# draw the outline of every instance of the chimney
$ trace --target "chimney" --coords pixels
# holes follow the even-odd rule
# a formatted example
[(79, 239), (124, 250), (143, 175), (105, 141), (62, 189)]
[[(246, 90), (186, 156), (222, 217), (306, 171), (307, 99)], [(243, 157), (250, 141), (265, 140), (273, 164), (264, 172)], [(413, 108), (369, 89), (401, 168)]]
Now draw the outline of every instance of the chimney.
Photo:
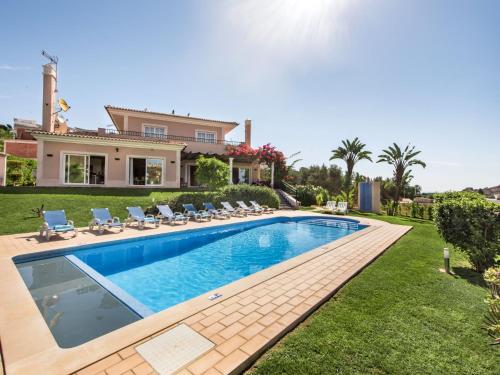
[(44, 64), (43, 67), (43, 97), (42, 120), (42, 130), (50, 132), (54, 132), (55, 114), (55, 102), (56, 80), (56, 72), (52, 64)]
[(251, 146), (251, 121), (250, 119), (246, 119), (245, 122), (245, 144), (249, 146)]

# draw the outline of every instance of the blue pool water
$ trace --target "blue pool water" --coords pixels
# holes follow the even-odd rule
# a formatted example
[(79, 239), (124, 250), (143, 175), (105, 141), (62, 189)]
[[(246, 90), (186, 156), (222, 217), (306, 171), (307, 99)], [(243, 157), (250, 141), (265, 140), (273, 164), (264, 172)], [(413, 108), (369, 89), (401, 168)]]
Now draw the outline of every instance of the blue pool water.
[[(273, 218), (251, 223), (240, 223), (126, 241), (94, 246), (89, 249), (74, 251), (72, 255), (120, 288), (133, 298), (153, 312), (157, 312), (264, 269), (352, 233), (358, 230), (353, 225), (337, 227), (331, 219), (318, 220), (311, 218), (292, 219), (288, 218)], [(343, 224), (354, 222), (345, 220)]]

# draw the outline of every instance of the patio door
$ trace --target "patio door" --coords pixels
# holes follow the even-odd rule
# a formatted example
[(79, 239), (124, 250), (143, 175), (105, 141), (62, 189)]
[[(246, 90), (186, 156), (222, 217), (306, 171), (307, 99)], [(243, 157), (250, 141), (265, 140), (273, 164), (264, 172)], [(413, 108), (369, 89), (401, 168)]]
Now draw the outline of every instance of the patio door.
[(105, 157), (100, 155), (78, 154), (64, 154), (64, 183), (69, 184), (96, 185), (105, 183)]
[(144, 158), (131, 157), (129, 160), (129, 185), (159, 186), (163, 184), (163, 159), (157, 158)]

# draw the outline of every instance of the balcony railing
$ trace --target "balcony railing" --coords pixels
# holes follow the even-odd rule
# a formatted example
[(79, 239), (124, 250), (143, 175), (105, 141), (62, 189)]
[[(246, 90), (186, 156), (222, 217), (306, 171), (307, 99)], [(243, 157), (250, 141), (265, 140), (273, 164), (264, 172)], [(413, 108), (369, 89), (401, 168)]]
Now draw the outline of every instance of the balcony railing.
[(145, 138), (149, 139), (170, 141), (191, 142), (227, 145), (237, 146), (245, 142), (232, 141), (220, 140), (212, 140), (193, 137), (170, 135), (157, 134), (140, 132), (132, 131), (124, 131), (112, 129), (101, 129), (104, 130), (106, 135), (115, 136), (123, 136), (129, 138)]

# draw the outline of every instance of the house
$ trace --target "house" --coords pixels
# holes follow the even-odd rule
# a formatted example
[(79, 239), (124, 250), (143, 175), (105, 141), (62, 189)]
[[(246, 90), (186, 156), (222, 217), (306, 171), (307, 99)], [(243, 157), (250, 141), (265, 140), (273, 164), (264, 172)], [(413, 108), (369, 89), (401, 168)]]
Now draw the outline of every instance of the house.
[(30, 133), (33, 131), (41, 129), (41, 125), (35, 122), (37, 121), (14, 118), (13, 127), (14, 139), (8, 139), (4, 140), (4, 150), (6, 154), (24, 158), (36, 159), (37, 142)]
[(255, 160), (241, 159), (227, 155), (226, 146), (244, 143), (251, 145), (251, 120), (245, 120), (245, 142), (230, 142), (225, 140), (226, 135), (240, 124), (236, 122), (216, 120), (111, 106), (105, 106), (114, 128), (100, 128), (93, 130), (71, 129), (57, 114), (55, 106), (55, 96), (56, 72), (51, 64), (46, 64), (43, 70), (44, 83), (43, 118), (41, 129), (33, 129), (30, 133), (37, 143), (37, 186), (91, 186), (147, 188), (152, 187), (175, 188), (197, 186), (195, 175), (196, 167), (196, 158), (200, 155), (214, 156), (228, 163), (231, 172), (229, 183), (252, 183), (260, 178), (260, 165)]

